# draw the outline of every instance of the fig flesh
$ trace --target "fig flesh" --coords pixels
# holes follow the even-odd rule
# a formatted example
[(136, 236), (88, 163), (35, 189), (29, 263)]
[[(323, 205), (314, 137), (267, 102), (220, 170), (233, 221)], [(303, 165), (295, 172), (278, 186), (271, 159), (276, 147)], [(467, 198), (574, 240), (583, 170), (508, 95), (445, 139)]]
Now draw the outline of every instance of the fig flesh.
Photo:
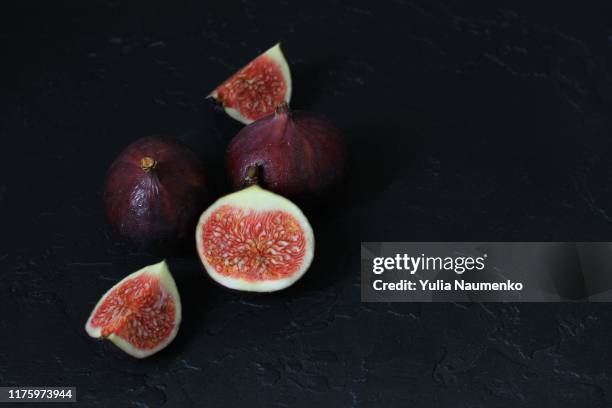
[(169, 254), (178, 248), (186, 236), (190, 236), (197, 222), (198, 217), (208, 203), (209, 196), (207, 179), (203, 164), (195, 154), (181, 143), (171, 138), (154, 136), (141, 139), (128, 146), (117, 158), (108, 171), (104, 193), (104, 200), (107, 217), (114, 230), (121, 236), (144, 250), (161, 254)]
[(256, 120), (269, 115), (274, 112), (275, 107), (282, 103), (289, 103), (291, 98), (292, 86), (290, 70), (279, 44), (277, 44), (253, 60), (208, 95), (220, 103), (229, 116), (245, 124), (249, 124)]
[(251, 166), (257, 166), (259, 170), (259, 181), (262, 187), (287, 197), (300, 200), (306, 198), (320, 195), (340, 183), (344, 173), (345, 159), (345, 150), (342, 136), (334, 125), (314, 114), (302, 111), (289, 111), (288, 105), (279, 105), (273, 114), (244, 127), (234, 138), (229, 145), (226, 156), (226, 166), (230, 182), (235, 189), (240, 188), (246, 171)]
[(241, 291), (268, 292), (276, 291), (289, 287), (304, 275), (311, 263), (314, 255), (314, 237), (312, 229), (306, 217), (297, 206), (285, 198), (263, 189), (255, 184), (240, 191), (228, 195), (219, 199), (202, 214), (196, 230), (196, 238), (198, 254), (209, 276), (223, 286)]
[(86, 331), (92, 338), (107, 338), (123, 351), (137, 358), (142, 358), (152, 355), (167, 346), (175, 337), (178, 331), (181, 319), (181, 304), (179, 294), (166, 262), (162, 262), (148, 266), (127, 276), (104, 294), (95, 307), (86, 323)]

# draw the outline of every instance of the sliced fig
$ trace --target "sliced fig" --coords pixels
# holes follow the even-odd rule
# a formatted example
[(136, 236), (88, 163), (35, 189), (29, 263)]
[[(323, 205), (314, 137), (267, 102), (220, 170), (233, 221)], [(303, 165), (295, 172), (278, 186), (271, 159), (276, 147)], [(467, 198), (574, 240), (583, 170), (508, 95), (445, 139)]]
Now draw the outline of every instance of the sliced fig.
[(95, 307), (86, 324), (86, 331), (91, 337), (108, 339), (125, 352), (137, 358), (142, 358), (152, 355), (167, 346), (175, 337), (178, 331), (181, 319), (181, 304), (179, 294), (173, 278), (165, 261), (148, 266), (127, 276), (104, 294)]
[(223, 286), (241, 291), (268, 292), (276, 291), (289, 287), (304, 275), (311, 263), (314, 255), (314, 237), (312, 229), (307, 219), (300, 209), (288, 199), (263, 189), (255, 184), (244, 189), (220, 198), (202, 214), (196, 232), (197, 249), (202, 262), (210, 277)]
[(292, 89), (291, 76), (289, 67), (280, 47), (279, 42), (271, 48), (256, 58), (228, 79), (208, 95), (220, 103), (229, 116), (245, 124), (249, 123), (273, 113), (276, 107), (280, 104), (290, 102)]

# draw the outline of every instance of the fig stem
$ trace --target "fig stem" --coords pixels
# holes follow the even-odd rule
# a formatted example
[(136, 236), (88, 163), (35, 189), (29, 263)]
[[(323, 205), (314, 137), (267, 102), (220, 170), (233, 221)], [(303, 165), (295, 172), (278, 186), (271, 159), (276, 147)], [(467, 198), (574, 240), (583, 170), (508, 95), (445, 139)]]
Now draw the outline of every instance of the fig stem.
[(243, 181), (244, 187), (246, 187), (258, 184), (259, 172), (259, 167), (254, 165), (252, 165), (247, 167), (246, 173)]
[(147, 171), (149, 171), (155, 168), (157, 164), (156, 160), (150, 157), (146, 156), (140, 159), (140, 166), (142, 170)]
[(278, 104), (275, 109), (275, 114), (288, 114), (290, 113), (290, 109), (288, 104), (287, 102), (283, 102), (283, 103)]

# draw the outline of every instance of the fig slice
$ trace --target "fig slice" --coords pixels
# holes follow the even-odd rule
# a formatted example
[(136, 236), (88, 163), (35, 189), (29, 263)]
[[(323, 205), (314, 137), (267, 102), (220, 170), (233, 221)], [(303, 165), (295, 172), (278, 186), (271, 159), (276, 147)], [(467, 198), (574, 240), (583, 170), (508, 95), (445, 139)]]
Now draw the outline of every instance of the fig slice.
[(298, 207), (286, 198), (261, 188), (256, 184), (221, 198), (202, 214), (196, 230), (197, 250), (203, 264), (210, 277), (221, 285), (231, 289), (255, 292), (273, 292), (289, 287), (303, 276), (311, 264), (314, 254), (314, 237), (312, 229), (306, 217)]
[(142, 358), (152, 355), (167, 346), (176, 337), (181, 319), (181, 304), (177, 287), (165, 261), (145, 267), (127, 276), (104, 294), (95, 307), (86, 323), (86, 331), (92, 338), (105, 338), (111, 341), (118, 347), (125, 352), (136, 358)]
[(226, 113), (231, 117), (245, 124), (249, 124), (256, 120), (274, 113), (276, 106), (283, 103), (289, 103), (291, 98), (292, 86), (290, 70), (279, 43), (277, 43), (241, 69), (208, 95), (221, 103)]

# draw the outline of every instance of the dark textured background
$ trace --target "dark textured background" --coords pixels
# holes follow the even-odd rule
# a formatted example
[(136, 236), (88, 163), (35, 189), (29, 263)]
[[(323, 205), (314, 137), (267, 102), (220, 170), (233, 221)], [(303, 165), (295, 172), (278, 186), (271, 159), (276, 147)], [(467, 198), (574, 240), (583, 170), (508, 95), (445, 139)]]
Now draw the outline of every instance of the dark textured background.
[[(611, 305), (602, 304), (361, 304), (359, 300), (359, 242), (385, 240), (611, 240), (612, 66), (612, 6), (611, 2), (369, 1), (358, 2), (320, 1), (270, 3), (249, 1), (146, 2), (3, 2), (0, 12), (0, 175), (0, 385), (75, 385), (82, 405), (153, 407), (162, 406), (363, 407), (612, 407)], [(266, 297), (229, 293), (209, 283), (194, 256), (169, 259), (184, 302), (184, 323), (175, 342), (158, 355), (140, 362), (86, 336), (83, 325), (98, 296), (124, 275), (158, 259), (134, 252), (111, 237), (102, 213), (101, 188), (108, 165), (124, 146), (141, 136), (165, 132), (186, 141), (204, 157), (218, 185), (223, 191), (222, 151), (240, 126), (210, 107), (203, 97), (230, 73), (280, 39), (294, 73), (294, 107), (322, 112), (344, 129), (353, 155), (350, 176), (336, 203), (313, 215), (318, 241), (316, 261), (304, 280), (289, 290)]]

